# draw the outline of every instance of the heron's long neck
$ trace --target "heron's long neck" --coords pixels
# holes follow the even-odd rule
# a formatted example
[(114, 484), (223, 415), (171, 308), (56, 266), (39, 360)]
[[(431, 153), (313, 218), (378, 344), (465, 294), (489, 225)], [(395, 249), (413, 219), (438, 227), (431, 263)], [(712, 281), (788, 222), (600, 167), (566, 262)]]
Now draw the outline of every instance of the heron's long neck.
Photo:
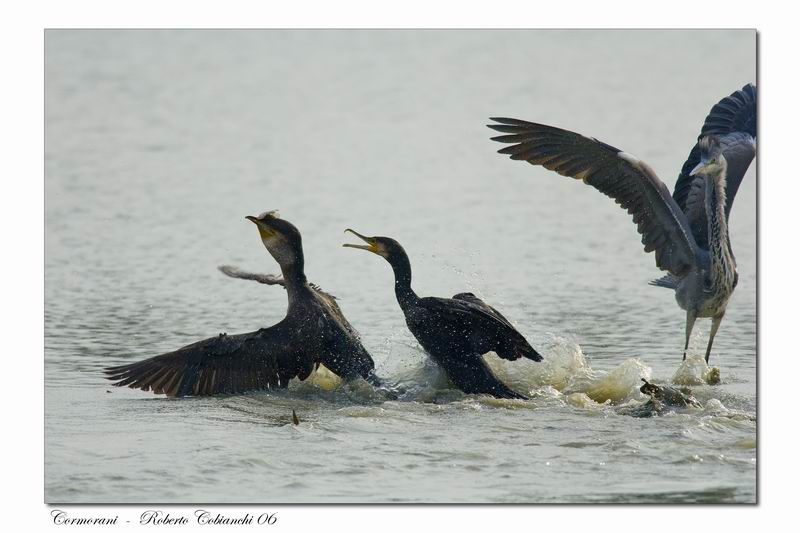
[(410, 262), (407, 255), (404, 251), (400, 251), (393, 254), (390, 261), (395, 277), (395, 291), (398, 302), (402, 307), (419, 299), (411, 287), (411, 282), (412, 276)]
[(725, 191), (726, 183), (726, 170), (724, 166), (718, 175), (706, 177), (705, 207), (708, 226), (709, 251), (711, 255), (712, 266), (717, 271), (728, 268), (732, 263), (732, 257), (730, 252), (727, 221), (725, 213), (726, 195)]

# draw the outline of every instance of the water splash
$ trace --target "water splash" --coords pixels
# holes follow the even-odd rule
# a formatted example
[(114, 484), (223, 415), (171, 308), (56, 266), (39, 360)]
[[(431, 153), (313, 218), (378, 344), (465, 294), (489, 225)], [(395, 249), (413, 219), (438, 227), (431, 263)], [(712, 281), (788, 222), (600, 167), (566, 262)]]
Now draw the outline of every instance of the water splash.
[(588, 382), (580, 375), (570, 382), (568, 390), (572, 392), (583, 392), (593, 400), (599, 403), (607, 402), (618, 403), (627, 399), (640, 396), (639, 388), (642, 378), (651, 379), (651, 370), (637, 358), (629, 358), (608, 373), (593, 372)]
[(672, 378), (672, 383), (678, 385), (685, 386), (711, 384), (718, 384), (720, 381), (720, 369), (717, 367), (709, 367), (703, 356), (698, 356), (688, 355), (676, 371)]
[(327, 391), (332, 391), (338, 389), (342, 384), (342, 379), (324, 366), (321, 363), (311, 374), (311, 375), (302, 382), (295, 378), (291, 382), (291, 384), (299, 388), (308, 387), (313, 387)]
[(496, 376), (514, 390), (526, 394), (530, 394), (532, 390), (543, 387), (551, 386), (560, 391), (566, 387), (577, 373), (585, 372), (588, 368), (588, 363), (579, 345), (559, 337), (554, 337), (549, 345), (542, 349), (544, 360), (538, 363), (527, 359), (520, 359), (516, 361), (508, 361), (500, 358), (492, 352), (483, 357)]
[(607, 402), (616, 403), (632, 398), (640, 398), (641, 394), (638, 389), (642, 378), (650, 379), (651, 369), (636, 358), (627, 359), (615, 368), (608, 372), (591, 369), (579, 345), (555, 336), (550, 346), (542, 350), (545, 359), (539, 363), (523, 359), (511, 362), (501, 359), (494, 354), (488, 354), (484, 358), (494, 373), (505, 383), (515, 390), (530, 396), (535, 396), (538, 389), (550, 387), (564, 394), (574, 406), (589, 401), (601, 404)]

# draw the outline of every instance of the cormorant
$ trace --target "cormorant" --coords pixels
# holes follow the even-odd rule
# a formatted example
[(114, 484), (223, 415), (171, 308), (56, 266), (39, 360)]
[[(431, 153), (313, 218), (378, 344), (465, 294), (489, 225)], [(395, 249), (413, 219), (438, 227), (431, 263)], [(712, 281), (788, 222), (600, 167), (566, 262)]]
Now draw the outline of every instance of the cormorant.
[(713, 318), (705, 359), (708, 363), (713, 341), (739, 278), (728, 232), (728, 220), (735, 195), (756, 152), (756, 86), (749, 84), (713, 105), (706, 119), (697, 140), (682, 168), (672, 194), (648, 165), (632, 155), (591, 137), (554, 127), (511, 118), (494, 118), (490, 128), (505, 134), (491, 139), (512, 145), (501, 149), (500, 153), (582, 181), (612, 198), (632, 215), (642, 239), (645, 252), (655, 251), (656, 266), (669, 273), (650, 284), (675, 290), (676, 301), (686, 313), (684, 360), (694, 323), (699, 316)]
[(352, 233), (367, 243), (367, 245), (344, 244), (344, 246), (366, 250), (381, 256), (388, 261), (394, 272), (396, 298), (405, 316), (408, 327), (421, 345), (443, 369), (452, 383), (465, 393), (481, 393), (503, 398), (527, 398), (508, 387), (497, 378), (482, 358), (483, 354), (493, 351), (502, 358), (513, 361), (523, 356), (534, 361), (542, 361), (541, 357), (503, 315), (470, 292), (457, 294), (451, 299), (432, 297), (419, 298), (411, 286), (411, 269), (408, 257), (404, 249), (396, 240), (386, 237), (366, 237), (348, 228)]
[(280, 266), (283, 278), (267, 276), (272, 282), (285, 286), (288, 297), (288, 310), (285, 318), (273, 326), (249, 333), (234, 335), (222, 334), (140, 362), (105, 369), (108, 376), (118, 386), (127, 386), (170, 396), (207, 395), (222, 393), (234, 393), (287, 386), (291, 378), (306, 379), (318, 365), (322, 364), (343, 379), (362, 377), (375, 383), (373, 359), (361, 343), (358, 334), (345, 318), (333, 297), (306, 281), (301, 235), (295, 226), (281, 218), (273, 211), (245, 218), (256, 224), (265, 247)]

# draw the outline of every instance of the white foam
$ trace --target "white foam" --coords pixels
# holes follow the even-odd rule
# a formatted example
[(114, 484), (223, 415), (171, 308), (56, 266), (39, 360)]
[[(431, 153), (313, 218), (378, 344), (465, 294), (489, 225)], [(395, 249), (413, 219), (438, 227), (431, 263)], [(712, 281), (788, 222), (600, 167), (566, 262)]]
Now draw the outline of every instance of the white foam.
[(678, 368), (672, 378), (672, 383), (680, 386), (703, 385), (708, 383), (713, 384), (719, 383), (719, 369), (716, 367), (709, 367), (703, 356), (696, 356), (688, 355)]
[(652, 371), (637, 358), (627, 359), (609, 372), (597, 371), (589, 366), (579, 345), (555, 336), (551, 345), (541, 350), (544, 360), (538, 363), (525, 359), (514, 361), (508, 361), (501, 359), (494, 354), (488, 354), (484, 357), (487, 363), (498, 378), (516, 391), (534, 397), (544, 394), (546, 389), (550, 389), (563, 395), (565, 400), (574, 405), (587, 405), (591, 402), (602, 404), (606, 402), (617, 403), (628, 399), (641, 397), (639, 390), (642, 378), (650, 379)]

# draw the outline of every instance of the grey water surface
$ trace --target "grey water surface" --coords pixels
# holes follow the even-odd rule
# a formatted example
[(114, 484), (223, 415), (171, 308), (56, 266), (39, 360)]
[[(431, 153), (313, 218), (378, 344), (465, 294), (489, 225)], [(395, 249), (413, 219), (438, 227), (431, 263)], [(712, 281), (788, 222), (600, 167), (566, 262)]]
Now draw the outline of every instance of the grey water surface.
[[(486, 124), (489, 116), (510, 116), (559, 126), (599, 138), (648, 162), (671, 188), (711, 105), (756, 78), (755, 31), (104, 31), (49, 30), (45, 36), (45, 499), (49, 502), (498, 502), (756, 502), (756, 169), (753, 163), (736, 198), (730, 225), (740, 279), (714, 346), (711, 365), (721, 368), (721, 385), (703, 383), (704, 366), (694, 357), (682, 365), (684, 316), (670, 291), (646, 285), (660, 274), (627, 215), (608, 198), (574, 180), (500, 156)], [(172, 399), (110, 386), (101, 368), (154, 356), (221, 332), (246, 332), (274, 324), (284, 316), (287, 298), (283, 289), (223, 277), (215, 267), (230, 263), (255, 272), (279, 272), (245, 216), (276, 208), (303, 233), (308, 278), (333, 293), (374, 357), (378, 373), (406, 391), (393, 401), (364, 383), (343, 384), (323, 372), (286, 390), (225, 397)], [(448, 296), (470, 289), (503, 312), (544, 356), (546, 362), (503, 362), (487, 355), (497, 373), (532, 400), (497, 400), (453, 391), (407, 330), (393, 293), (390, 267), (380, 257), (343, 247), (347, 226), (367, 235), (389, 235), (403, 243), (411, 258), (418, 294)], [(689, 384), (702, 405), (648, 418), (629, 416), (646, 399), (637, 391), (643, 376), (657, 383)], [(701, 319), (692, 338), (692, 356), (703, 356), (710, 323)]]

